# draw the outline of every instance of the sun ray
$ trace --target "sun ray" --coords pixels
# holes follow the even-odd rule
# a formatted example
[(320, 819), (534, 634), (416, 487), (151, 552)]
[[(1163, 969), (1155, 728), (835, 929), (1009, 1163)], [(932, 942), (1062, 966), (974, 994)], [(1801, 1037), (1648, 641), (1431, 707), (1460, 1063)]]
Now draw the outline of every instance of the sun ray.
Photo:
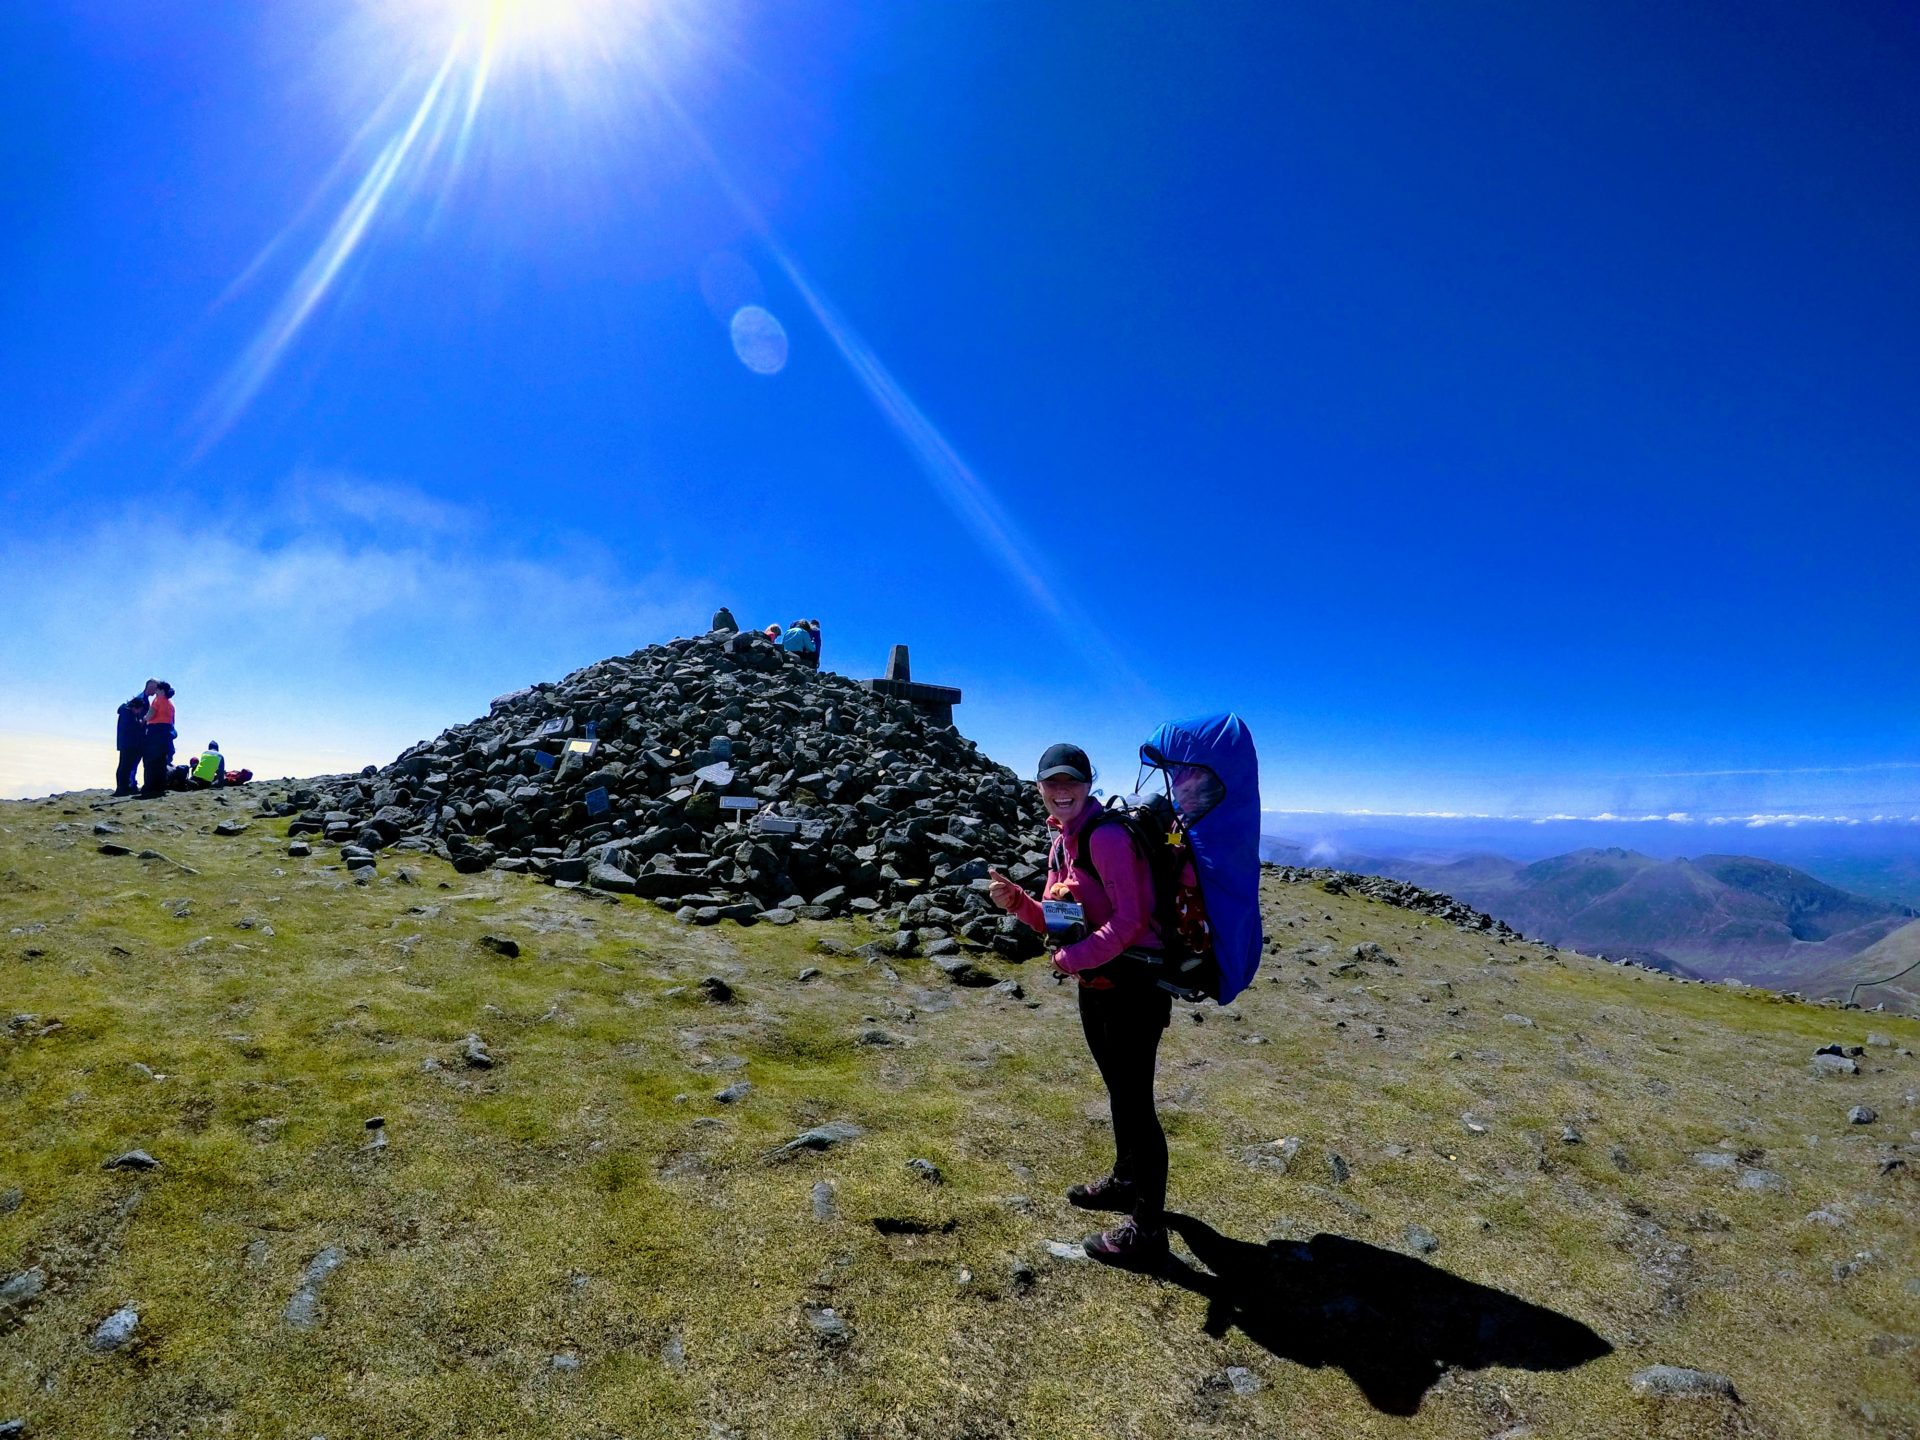
[(476, 61), (454, 153), (453, 164), (457, 168), (465, 156), (496, 57), (505, 16), (505, 0), (490, 0), (479, 56)]
[(941, 430), (920, 407), (871, 346), (816, 285), (736, 181), (689, 115), (662, 89), (661, 97), (705, 162), (710, 174), (758, 237), (884, 418), (892, 425), (939, 496), (994, 560), (1030, 595), (1042, 613), (1107, 676), (1143, 696), (1151, 690), (1102, 627), (1082, 607), (1062, 594), (1037, 563), (1038, 550)]
[(289, 345), (307, 323), (361, 243), (445, 89), (463, 42), (457, 37), (403, 131), (387, 143), (311, 258), (307, 261), (268, 320), (224, 378), (201, 413), (201, 437), (190, 458), (195, 461), (204, 456), (233, 426), (280, 364)]

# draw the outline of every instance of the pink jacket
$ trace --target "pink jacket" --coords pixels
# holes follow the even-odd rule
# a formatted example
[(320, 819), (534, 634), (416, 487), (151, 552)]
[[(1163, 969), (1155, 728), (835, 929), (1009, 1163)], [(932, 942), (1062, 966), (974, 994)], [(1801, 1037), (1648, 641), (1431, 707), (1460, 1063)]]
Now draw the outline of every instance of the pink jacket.
[[(1051, 816), (1047, 826), (1058, 831), (1051, 848), (1045, 895), (1056, 896), (1055, 886), (1064, 884), (1072, 899), (1083, 907), (1088, 935), (1054, 953), (1054, 963), (1062, 970), (1079, 973), (1104, 965), (1128, 948), (1161, 949), (1161, 941), (1153, 918), (1154, 900), (1151, 870), (1122, 825), (1110, 822), (1095, 829), (1088, 845), (1089, 859), (1098, 876), (1078, 872), (1074, 864), (1081, 832), (1099, 810), (1098, 801), (1090, 801), (1065, 831)], [(1012, 914), (1030, 928), (1045, 934), (1045, 922), (1040, 901), (1024, 893)]]

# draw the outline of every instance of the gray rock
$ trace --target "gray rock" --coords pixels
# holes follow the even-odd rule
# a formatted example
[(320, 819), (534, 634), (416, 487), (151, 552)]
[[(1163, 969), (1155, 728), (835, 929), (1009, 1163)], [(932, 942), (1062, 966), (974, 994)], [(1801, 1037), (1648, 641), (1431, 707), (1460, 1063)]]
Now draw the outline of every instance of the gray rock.
[(1240, 1152), (1242, 1159), (1252, 1170), (1278, 1174), (1287, 1174), (1303, 1146), (1300, 1137), (1287, 1137), (1283, 1139), (1248, 1148)]
[(1738, 1167), (1738, 1157), (1729, 1151), (1713, 1151), (1695, 1152), (1691, 1158), (1695, 1165), (1706, 1169), (1732, 1171)]
[(337, 1247), (329, 1246), (322, 1249), (305, 1267), (302, 1283), (289, 1300), (283, 1312), (283, 1320), (296, 1328), (305, 1329), (313, 1327), (318, 1318), (319, 1286), (344, 1262), (345, 1254)]
[(819, 968), (810, 966), (802, 969), (795, 978), (802, 983), (815, 979), (820, 976), (822, 972)]
[(923, 1158), (914, 1158), (906, 1161), (906, 1167), (923, 1180), (933, 1184), (943, 1184), (944, 1177), (939, 1168), (931, 1161)]
[(589, 867), (586, 877), (586, 882), (590, 888), (616, 894), (636, 894), (639, 887), (636, 879), (614, 865), (602, 862)]
[(698, 987), (709, 1001), (718, 1004), (729, 1004), (736, 998), (734, 988), (720, 977), (709, 975), (700, 980)]
[(1878, 1263), (1879, 1255), (1875, 1251), (1865, 1250), (1857, 1252), (1845, 1261), (1834, 1264), (1831, 1271), (1834, 1281), (1843, 1282), (1850, 1279), (1856, 1274)]
[(141, 1171), (149, 1171), (159, 1168), (160, 1163), (146, 1151), (135, 1148), (103, 1162), (102, 1169), (123, 1169)]
[(953, 983), (970, 988), (986, 988), (997, 984), (996, 977), (969, 960), (951, 955), (944, 955), (932, 959), (932, 963)]
[(1637, 1394), (1659, 1396), (1692, 1396), (1715, 1395), (1737, 1400), (1738, 1396), (1730, 1379), (1726, 1375), (1661, 1364), (1638, 1371), (1630, 1379), (1631, 1387)]
[(138, 1311), (131, 1305), (125, 1305), (113, 1312), (96, 1327), (87, 1341), (88, 1347), (97, 1352), (110, 1352), (122, 1348), (133, 1339), (140, 1319)]
[(1056, 1260), (1070, 1263), (1083, 1262), (1089, 1260), (1082, 1243), (1056, 1240), (1049, 1240), (1045, 1246), (1050, 1257)]
[(575, 1353), (568, 1351), (553, 1354), (550, 1358), (549, 1363), (551, 1369), (557, 1372), (570, 1373), (578, 1371), (581, 1365), (580, 1357)]
[(0, 1285), (0, 1310), (10, 1307), (23, 1306), (33, 1301), (45, 1290), (45, 1271), (38, 1266), (13, 1275)]
[(804, 1306), (803, 1310), (806, 1320), (815, 1335), (824, 1342), (833, 1345), (845, 1345), (852, 1337), (851, 1326), (831, 1307)]
[(1861, 1072), (1857, 1061), (1850, 1057), (1826, 1052), (1815, 1053), (1812, 1059), (1812, 1067), (1815, 1075), (1855, 1075)]
[(12, 1187), (0, 1192), (0, 1215), (10, 1214), (19, 1209), (24, 1200), (24, 1193), (19, 1187)]
[(1740, 1189), (1764, 1192), (1780, 1192), (1786, 1188), (1786, 1181), (1779, 1173), (1763, 1169), (1748, 1169), (1741, 1173), (1737, 1182)]
[(661, 1348), (661, 1360), (671, 1369), (677, 1371), (686, 1369), (686, 1356), (683, 1338), (678, 1332), (673, 1332), (668, 1335)]
[(1333, 1183), (1337, 1185), (1344, 1184), (1350, 1178), (1351, 1170), (1345, 1158), (1337, 1152), (1329, 1151), (1327, 1157), (1327, 1165)]
[(1504, 1022), (1526, 1028), (1535, 1028), (1535, 1023), (1530, 1017), (1516, 1013), (1507, 1013), (1501, 1017)]
[(483, 1040), (476, 1034), (469, 1033), (460, 1043), (459, 1049), (460, 1057), (469, 1068), (489, 1069), (494, 1067), (496, 1063)]
[(865, 1132), (858, 1126), (844, 1121), (834, 1121), (808, 1129), (770, 1153), (770, 1158), (779, 1158), (805, 1151), (823, 1151), (860, 1137)]
[(885, 1030), (877, 1028), (870, 1028), (860, 1032), (856, 1039), (857, 1044), (865, 1046), (896, 1046), (903, 1043), (902, 1038)]
[(831, 1222), (835, 1217), (836, 1212), (834, 1188), (830, 1181), (823, 1179), (815, 1182), (811, 1190), (811, 1207), (814, 1220), (821, 1222)]
[(1874, 1123), (1878, 1118), (1877, 1113), (1873, 1108), (1863, 1105), (1856, 1105), (1848, 1111), (1848, 1119), (1851, 1124), (1860, 1125), (1866, 1125)]
[(1576, 1145), (1583, 1143), (1582, 1133), (1575, 1127), (1571, 1125), (1563, 1127), (1560, 1138), (1563, 1144)]
[(786, 907), (778, 906), (756, 913), (755, 919), (777, 926), (784, 926), (794, 924), (798, 918), (794, 910)]
[(249, 826), (244, 822), (227, 820), (219, 822), (214, 828), (212, 832), (215, 836), (227, 838), (235, 837), (245, 833)]
[(1409, 1249), (1421, 1255), (1433, 1254), (1439, 1247), (1439, 1240), (1431, 1231), (1417, 1224), (1410, 1224), (1403, 1230), (1403, 1237)]
[(25, 1420), (16, 1418), (0, 1422), (0, 1440), (24, 1440), (27, 1434)]
[(1225, 1376), (1229, 1389), (1237, 1396), (1249, 1396), (1259, 1391), (1262, 1387), (1262, 1382), (1256, 1374), (1246, 1367), (1234, 1366), (1226, 1368)]
[(511, 938), (488, 934), (481, 937), (479, 943), (484, 947), (506, 958), (516, 958), (521, 954), (519, 944)]
[(746, 1081), (739, 1081), (717, 1092), (714, 1097), (717, 1102), (730, 1105), (745, 1099), (753, 1090), (751, 1083)]

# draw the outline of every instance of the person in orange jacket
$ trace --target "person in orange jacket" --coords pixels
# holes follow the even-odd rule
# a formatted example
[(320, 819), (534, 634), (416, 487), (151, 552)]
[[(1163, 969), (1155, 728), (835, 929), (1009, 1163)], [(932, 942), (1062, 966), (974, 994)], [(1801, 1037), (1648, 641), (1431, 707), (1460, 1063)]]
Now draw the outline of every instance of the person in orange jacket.
[(168, 682), (151, 681), (143, 761), (143, 787), (139, 793), (144, 798), (157, 798), (166, 795), (168, 771), (171, 765), (177, 733), (175, 723), (174, 689)]

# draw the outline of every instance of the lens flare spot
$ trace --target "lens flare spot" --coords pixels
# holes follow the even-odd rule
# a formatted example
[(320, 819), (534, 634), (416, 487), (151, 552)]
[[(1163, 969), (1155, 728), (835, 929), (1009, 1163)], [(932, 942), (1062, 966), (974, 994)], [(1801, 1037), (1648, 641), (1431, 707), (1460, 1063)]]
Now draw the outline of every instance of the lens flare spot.
[(787, 333), (776, 317), (759, 305), (745, 305), (735, 312), (730, 323), (731, 338), (736, 355), (749, 370), (762, 375), (775, 375), (783, 369), (788, 357), (789, 343)]

